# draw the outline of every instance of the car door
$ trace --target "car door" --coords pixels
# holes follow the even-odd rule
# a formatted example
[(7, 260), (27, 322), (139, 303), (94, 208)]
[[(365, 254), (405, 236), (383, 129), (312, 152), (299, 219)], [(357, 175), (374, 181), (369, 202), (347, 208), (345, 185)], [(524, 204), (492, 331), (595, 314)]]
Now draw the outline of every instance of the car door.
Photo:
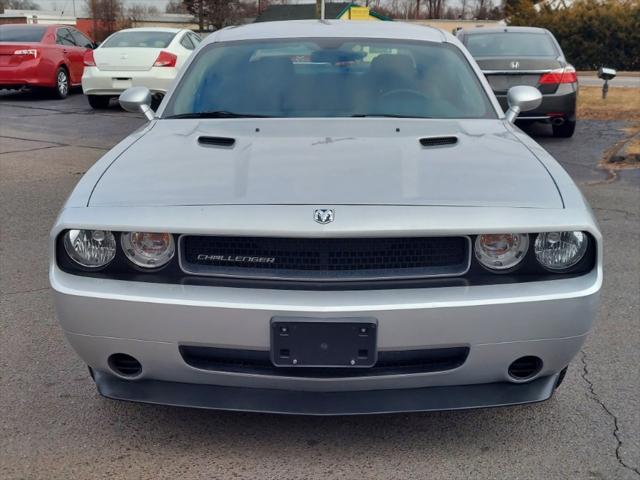
[(62, 45), (65, 61), (65, 62), (69, 68), (70, 80), (72, 84), (76, 84), (80, 83), (84, 68), (83, 59), (85, 48), (78, 46), (69, 28), (58, 28), (56, 38), (56, 43)]

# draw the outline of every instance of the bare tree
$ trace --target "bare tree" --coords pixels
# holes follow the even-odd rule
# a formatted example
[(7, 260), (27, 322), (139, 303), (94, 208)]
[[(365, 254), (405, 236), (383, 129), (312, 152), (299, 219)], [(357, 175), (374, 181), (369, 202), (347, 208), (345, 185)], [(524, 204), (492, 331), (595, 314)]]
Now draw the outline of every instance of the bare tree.
[(89, 16), (93, 19), (93, 30), (92, 35), (95, 40), (102, 40), (114, 32), (126, 25), (123, 6), (120, 0), (87, 0), (87, 8)]
[(126, 8), (125, 14), (126, 18), (131, 25), (134, 26), (138, 23), (144, 20), (144, 18), (153, 15), (157, 15), (159, 12), (157, 8), (153, 5), (149, 6), (141, 4), (134, 4)]
[(445, 5), (445, 0), (426, 0), (427, 14), (428, 18), (434, 19), (442, 17), (444, 11)]
[(490, 13), (493, 8), (492, 0), (475, 0), (475, 7), (473, 11), (474, 18), (483, 19), (487, 19)]
[(184, 3), (180, 0), (170, 0), (167, 4), (165, 8), (165, 12), (167, 13), (182, 14), (188, 13), (188, 11)]
[(40, 6), (32, 0), (0, 0), (0, 13), (4, 12), (5, 9), (28, 10), (40, 10)]
[(468, 5), (468, 0), (460, 0), (460, 9), (459, 18), (464, 20), (465, 18), (466, 20), (466, 16)]
[(201, 31), (211, 28), (215, 30), (237, 23), (244, 10), (242, 5), (239, 0), (184, 0), (184, 4), (188, 12), (194, 15), (198, 22)]

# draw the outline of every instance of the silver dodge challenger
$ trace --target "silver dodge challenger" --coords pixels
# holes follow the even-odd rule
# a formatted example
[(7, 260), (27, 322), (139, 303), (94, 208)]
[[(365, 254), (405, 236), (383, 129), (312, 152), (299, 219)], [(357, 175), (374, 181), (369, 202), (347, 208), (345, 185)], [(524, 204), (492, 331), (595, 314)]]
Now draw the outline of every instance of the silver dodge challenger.
[(209, 36), (190, 58), (157, 111), (150, 110), (150, 91), (138, 86), (123, 93), (119, 101), (126, 110), (144, 113), (150, 122), (115, 146), (86, 173), (67, 200), (51, 232), (50, 281), (54, 291), (57, 317), (71, 346), (87, 365), (100, 394), (112, 399), (203, 408), (297, 414), (329, 415), (441, 410), (522, 404), (547, 400), (561, 383), (570, 362), (579, 351), (597, 316), (602, 278), (602, 237), (589, 206), (567, 173), (543, 148), (512, 124), (519, 113), (538, 107), (541, 93), (532, 86), (512, 86), (504, 113), (476, 63), (459, 41), (438, 29), (394, 22), (302, 21), (265, 23), (224, 29)]

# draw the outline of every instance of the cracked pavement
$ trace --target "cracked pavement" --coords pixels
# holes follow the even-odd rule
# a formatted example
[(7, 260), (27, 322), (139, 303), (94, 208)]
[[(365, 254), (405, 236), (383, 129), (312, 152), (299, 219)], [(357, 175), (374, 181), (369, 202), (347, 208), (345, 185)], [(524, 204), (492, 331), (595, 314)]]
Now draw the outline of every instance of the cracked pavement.
[(619, 171), (613, 182), (607, 172), (596, 168), (604, 151), (623, 137), (622, 122), (579, 121), (576, 137), (568, 140), (551, 138), (544, 126), (528, 131), (567, 168), (591, 203), (605, 236), (605, 278), (601, 316), (581, 354), (574, 360), (562, 386), (550, 401), (528, 406), (456, 412), (360, 417), (312, 418), (204, 411), (114, 402), (98, 396), (84, 366), (67, 345), (53, 315), (53, 301), (47, 279), (47, 234), (61, 205), (81, 175), (107, 150), (145, 121), (114, 107), (105, 112), (93, 112), (79, 93), (61, 102), (27, 95), (0, 93), (0, 340), (0, 479), (177, 478), (343, 478), (347, 479), (412, 478), (640, 479), (640, 376), (638, 354), (640, 343), (640, 170)]

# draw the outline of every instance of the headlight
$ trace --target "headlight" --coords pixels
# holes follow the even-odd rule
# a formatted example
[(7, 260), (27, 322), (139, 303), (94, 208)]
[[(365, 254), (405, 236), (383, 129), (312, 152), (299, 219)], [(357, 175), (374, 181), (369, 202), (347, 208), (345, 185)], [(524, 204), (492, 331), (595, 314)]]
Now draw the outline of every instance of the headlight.
[(539, 263), (544, 267), (550, 270), (565, 270), (577, 264), (583, 257), (587, 249), (588, 242), (588, 238), (585, 233), (578, 231), (571, 232), (554, 232), (540, 233), (535, 241), (534, 248), (535, 255)]
[(145, 268), (157, 268), (163, 266), (173, 258), (175, 251), (173, 236), (168, 233), (130, 232), (121, 234), (121, 244), (124, 252), (128, 259), (136, 265)]
[(522, 261), (528, 249), (529, 244), (528, 235), (524, 234), (507, 233), (505, 234), (489, 234), (477, 235), (475, 243), (475, 255), (477, 260), (485, 267), (492, 270), (506, 270), (514, 267)]
[(84, 267), (91, 268), (97, 268), (105, 266), (112, 261), (116, 253), (116, 241), (114, 236), (111, 231), (95, 230), (68, 230), (64, 236), (64, 247), (66, 252), (72, 260)]

